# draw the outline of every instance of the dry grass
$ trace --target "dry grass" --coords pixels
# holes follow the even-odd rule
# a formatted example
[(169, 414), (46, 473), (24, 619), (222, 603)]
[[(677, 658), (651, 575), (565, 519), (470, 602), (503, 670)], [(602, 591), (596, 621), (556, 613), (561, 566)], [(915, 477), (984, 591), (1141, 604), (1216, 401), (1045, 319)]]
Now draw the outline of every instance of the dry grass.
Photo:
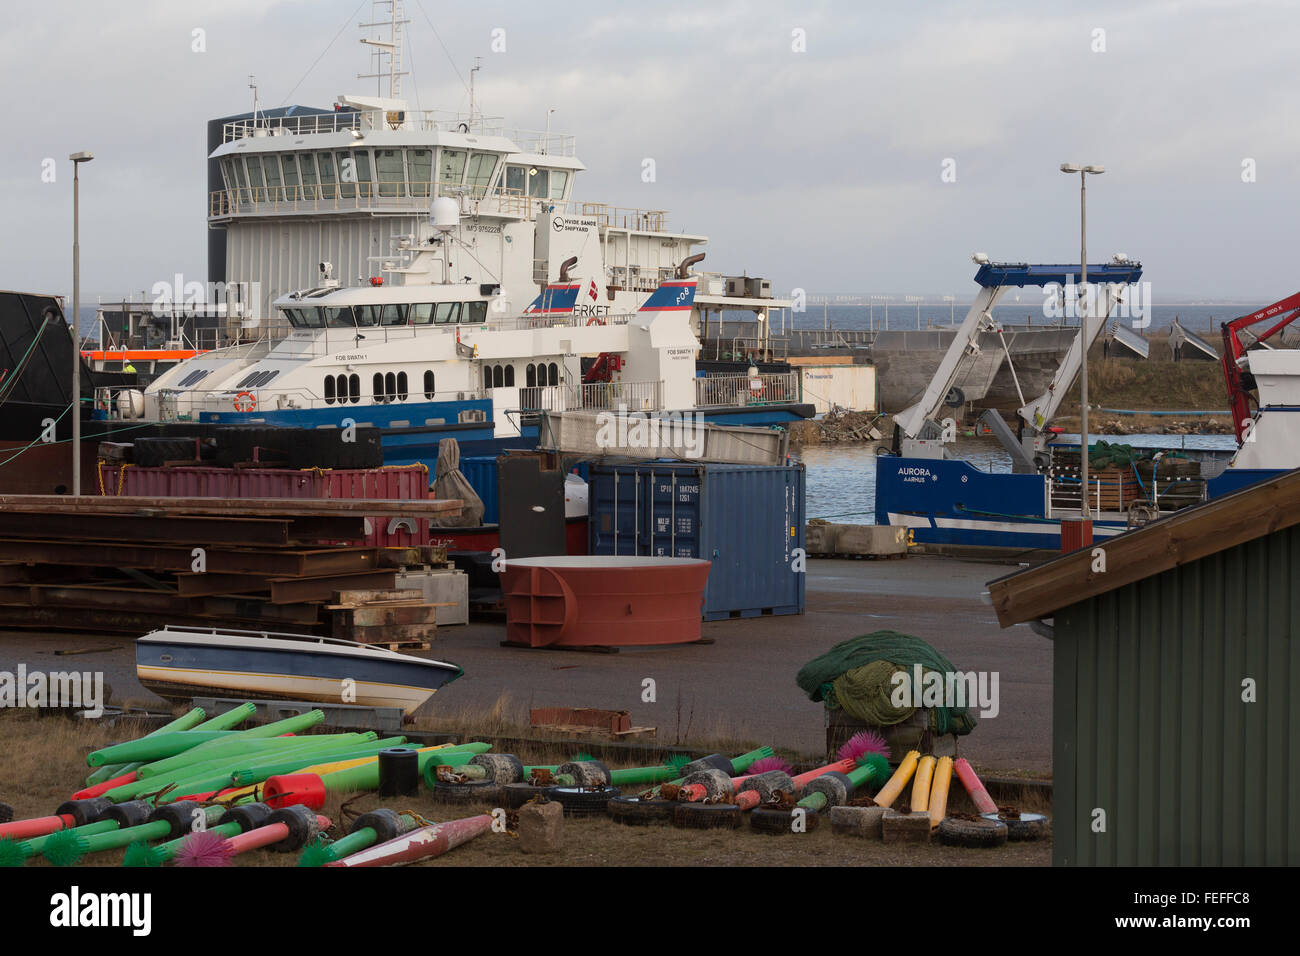
[[(1031, 844), (1011, 844), (994, 851), (962, 850), (938, 846), (887, 846), (877, 842), (833, 835), (826, 823), (810, 833), (771, 836), (750, 831), (702, 831), (660, 827), (626, 827), (602, 818), (566, 820), (564, 846), (561, 852), (544, 856), (525, 855), (512, 835), (488, 833), (442, 858), (420, 865), (443, 866), (625, 866), (631, 863), (656, 866), (749, 866), (1050, 865), (1050, 841)], [(47, 815), (81, 785), (87, 773), (84, 756), (93, 749), (141, 734), (140, 725), (124, 721), (115, 726), (56, 718), (39, 719), (29, 713), (11, 712), (0, 716), (0, 799), (13, 805), (18, 818)], [(416, 798), (382, 801), (375, 794), (331, 795), (322, 813), (335, 822), (334, 836), (342, 835), (353, 816), (384, 805), (415, 812), (429, 820), (454, 819), (492, 810), (490, 805), (447, 806), (434, 803), (424, 791)], [(299, 855), (257, 851), (237, 858), (239, 866), (294, 866)], [(518, 755), (527, 762), (553, 763), (570, 758), (577, 745), (561, 754), (554, 743), (535, 749), (524, 747)], [(119, 866), (124, 851), (111, 851), (90, 857), (84, 865)], [(500, 731), (511, 729), (509, 701), (500, 700), (489, 711), (501, 714)], [(968, 810), (963, 797), (955, 793), (952, 810)], [(470, 719), (468, 712), (445, 719)], [(27, 865), (48, 865), (37, 858)], [(1026, 802), (1021, 809), (1038, 809)]]

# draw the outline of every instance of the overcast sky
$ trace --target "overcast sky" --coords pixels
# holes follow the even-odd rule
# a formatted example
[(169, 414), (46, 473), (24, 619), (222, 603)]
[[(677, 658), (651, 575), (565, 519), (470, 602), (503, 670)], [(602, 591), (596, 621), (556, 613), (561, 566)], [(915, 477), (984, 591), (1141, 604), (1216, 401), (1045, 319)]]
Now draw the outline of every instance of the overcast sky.
[[(1107, 172), (1089, 180), (1089, 245), (1094, 262), (1119, 250), (1143, 261), (1157, 302), (1203, 296), (1270, 301), (1300, 288), (1294, 217), (1300, 201), (1300, 86), (1294, 49), (1300, 11), (1296, 2), (760, 2), (443, 2), (410, 0), (407, 98), (420, 107), (466, 108), (468, 69), (480, 55), (479, 105), (516, 126), (540, 128), (554, 106), (553, 129), (574, 134), (587, 171), (579, 176), (576, 198), (669, 210), (671, 227), (710, 235), (704, 269), (769, 276), (775, 291), (971, 294), (972, 252), (1013, 261), (1072, 261), (1078, 258), (1078, 181), (1057, 171), (1061, 161), (1104, 164)], [(290, 102), (326, 107), (342, 92), (374, 92), (356, 26), (371, 10), (355, 0), (124, 0), (49, 3), (11, 8), (0, 41), (0, 79), (7, 94), (5, 132), (0, 149), (0, 288), (71, 293), (72, 150), (95, 152), (82, 177), (82, 299), (141, 291), (175, 274), (206, 280), (205, 122), (251, 108), (248, 74), (256, 74), (264, 107)], [(41, 181), (44, 158), (56, 159), (56, 182)], [(657, 181), (640, 179), (646, 157), (656, 160)], [(505, 29), (505, 52), (490, 49), (496, 28)], [(195, 28), (205, 31), (206, 52), (193, 52)], [(1254, 182), (1242, 182), (1246, 161), (1253, 161)]]

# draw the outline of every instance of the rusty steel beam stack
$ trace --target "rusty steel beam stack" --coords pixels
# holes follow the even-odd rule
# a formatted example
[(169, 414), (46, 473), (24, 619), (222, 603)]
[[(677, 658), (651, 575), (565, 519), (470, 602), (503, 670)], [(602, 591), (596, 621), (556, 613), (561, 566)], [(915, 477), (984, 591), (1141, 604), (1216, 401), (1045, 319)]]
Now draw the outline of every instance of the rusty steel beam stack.
[[(340, 615), (330, 609), (344, 595), (393, 590), (398, 568), (446, 562), (445, 550), (434, 548), (387, 548), (364, 546), (366, 518), (422, 518), (459, 513), (459, 500), (252, 499), (0, 496), (0, 627), (139, 633), (167, 624), (266, 628), (409, 646), (416, 629), (401, 625), (390, 631), (373, 625), (383, 613)], [(402, 624), (429, 621), (419, 633), (425, 640), (432, 635), (433, 607), (418, 608), (405, 601)]]

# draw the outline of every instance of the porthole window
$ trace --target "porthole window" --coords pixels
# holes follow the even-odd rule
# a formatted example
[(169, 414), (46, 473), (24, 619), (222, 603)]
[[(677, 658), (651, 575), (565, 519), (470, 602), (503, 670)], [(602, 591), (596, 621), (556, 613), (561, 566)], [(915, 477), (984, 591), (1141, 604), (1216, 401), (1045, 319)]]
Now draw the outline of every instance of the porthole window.
[(326, 376), (324, 380), (324, 401), (331, 406), (335, 401), (335, 381), (333, 376)]
[(398, 401), (405, 401), (408, 396), (408, 377), (405, 371), (397, 373), (397, 385), (396, 392)]
[(534, 387), (538, 385), (537, 376), (537, 368), (534, 363), (529, 363), (526, 368), (526, 387)]
[(385, 400), (390, 402), (396, 399), (398, 390), (397, 387), (396, 377), (393, 372), (388, 372), (385, 376), (384, 380), (385, 388)]
[(508, 387), (513, 387), (515, 378), (513, 365), (506, 365), (504, 372), (504, 384)]
[(426, 398), (431, 400), (436, 396), (435, 383), (435, 378), (433, 370), (426, 370), (424, 374), (424, 393)]
[(361, 398), (360, 383), (359, 375), (353, 374), (349, 376), (350, 392), (350, 401), (353, 403), (359, 403)]
[(495, 365), (492, 370), (492, 379), (494, 387), (502, 387), (504, 384), (504, 368), (500, 365)]
[(553, 386), (559, 384), (558, 375), (558, 368), (556, 363), (550, 363), (548, 367), (549, 371), (549, 380), (548, 384)]
[(386, 402), (385, 381), (382, 373), (376, 372), (373, 376), (372, 387), (375, 402)]
[(347, 376), (339, 374), (336, 378), (336, 388), (337, 400), (341, 403), (347, 401), (349, 397), (349, 380)]

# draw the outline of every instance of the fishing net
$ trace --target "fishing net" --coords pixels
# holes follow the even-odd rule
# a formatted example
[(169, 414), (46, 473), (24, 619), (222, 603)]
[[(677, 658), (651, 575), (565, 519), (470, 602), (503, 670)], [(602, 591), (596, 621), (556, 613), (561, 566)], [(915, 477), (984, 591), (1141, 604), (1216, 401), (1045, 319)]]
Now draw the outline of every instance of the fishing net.
[[(886, 726), (906, 720), (914, 711), (897, 707), (891, 699), (894, 688), (892, 677), (899, 669), (911, 674), (918, 664), (924, 673), (935, 672), (945, 675), (957, 671), (951, 662), (926, 642), (916, 637), (889, 630), (882, 630), (846, 640), (805, 664), (796, 677), (796, 682), (813, 701), (824, 701), (830, 709), (842, 709), (861, 720)], [(930, 710), (930, 726), (935, 733), (965, 735), (975, 727), (976, 720), (966, 707), (937, 706)]]

